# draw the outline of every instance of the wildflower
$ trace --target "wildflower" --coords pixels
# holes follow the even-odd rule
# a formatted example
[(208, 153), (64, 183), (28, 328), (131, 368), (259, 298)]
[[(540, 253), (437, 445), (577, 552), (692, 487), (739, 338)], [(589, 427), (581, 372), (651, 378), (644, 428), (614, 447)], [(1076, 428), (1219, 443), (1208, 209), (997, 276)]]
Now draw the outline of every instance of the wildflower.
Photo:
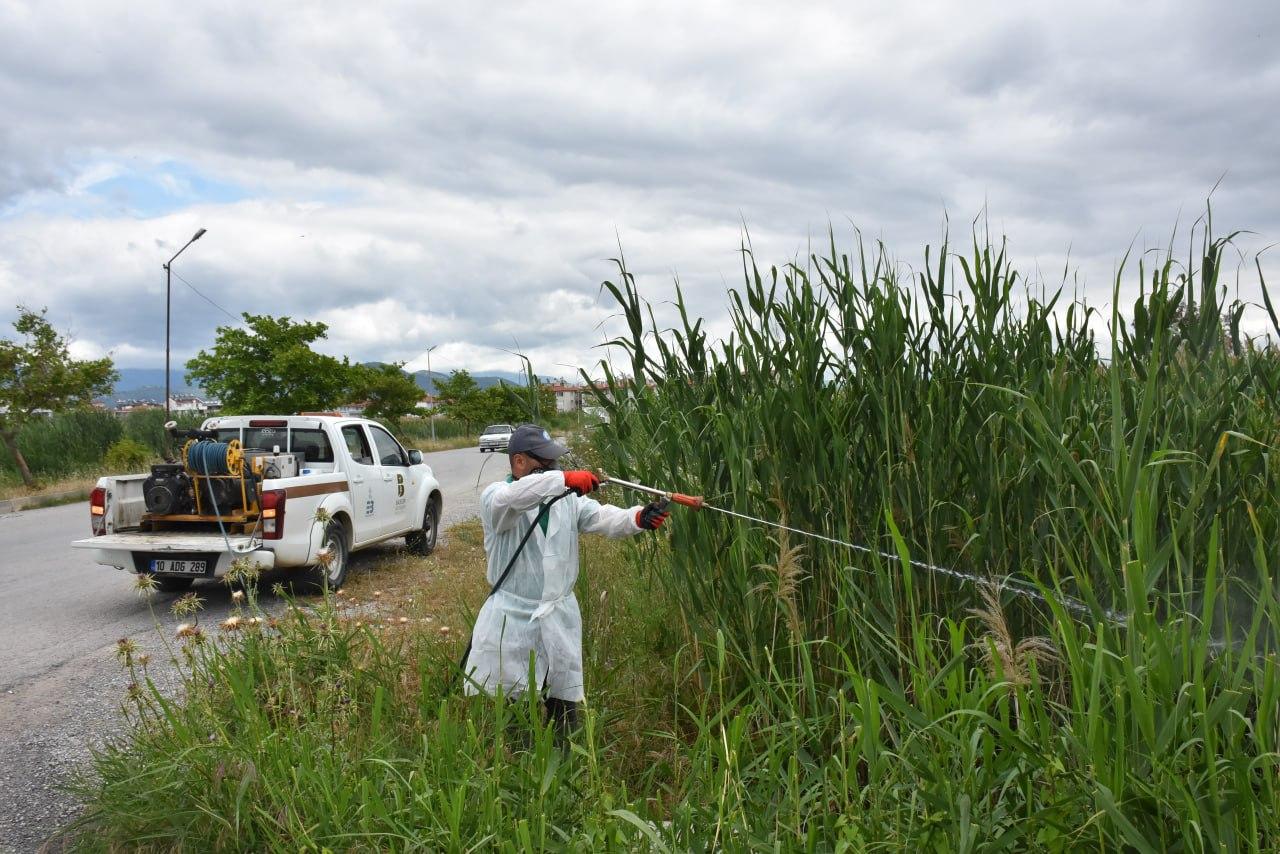
[(335, 558), (335, 553), (330, 549), (326, 548), (317, 552), (315, 556), (317, 565), (327, 568), (332, 564)]
[(181, 623), (176, 628), (175, 633), (175, 637), (180, 638), (194, 638), (200, 635), (201, 631), (197, 625), (190, 623)]
[(317, 508), (313, 516), (314, 522), (322, 526), (327, 525), (331, 518), (331, 516), (328, 511), (322, 508)]
[(285, 589), (282, 583), (278, 582), (273, 585), (272, 590), (273, 595), (282, 598), (285, 594)]
[(339, 588), (339, 589), (335, 591), (335, 595), (338, 596), (345, 596), (345, 589), (343, 588)]
[(448, 626), (441, 626), (438, 631), (442, 635), (447, 635), (451, 632), (451, 628)]
[(241, 627), (243, 622), (241, 618), (236, 616), (230, 616), (220, 624), (221, 629), (225, 632), (237, 631)]
[(380, 590), (377, 590), (373, 591), (373, 596), (376, 597), (381, 597), (382, 595), (382, 591)]
[(171, 606), (171, 612), (176, 616), (190, 616), (203, 609), (204, 604), (202, 599), (192, 592), (184, 595), (175, 601)]
[(145, 652), (136, 656), (136, 663), (143, 668), (147, 667), (151, 660), (151, 656)]
[(146, 598), (154, 594), (158, 586), (158, 583), (153, 575), (145, 573), (140, 573), (135, 576), (134, 584), (135, 590), (141, 596)]
[(136, 644), (130, 638), (122, 638), (117, 641), (117, 656), (123, 666), (131, 666), (133, 662), (133, 657), (137, 650)]
[(246, 556), (242, 556), (233, 560), (223, 580), (225, 584), (232, 585), (237, 583), (246, 584), (255, 584), (260, 576), (260, 569)]
[(231, 594), (231, 599), (233, 603), (237, 604), (241, 603), (244, 597), (244, 592), (241, 590), (234, 590)]
[(410, 620), (406, 617), (400, 617), (399, 619), (399, 623), (403, 624), (407, 624)]

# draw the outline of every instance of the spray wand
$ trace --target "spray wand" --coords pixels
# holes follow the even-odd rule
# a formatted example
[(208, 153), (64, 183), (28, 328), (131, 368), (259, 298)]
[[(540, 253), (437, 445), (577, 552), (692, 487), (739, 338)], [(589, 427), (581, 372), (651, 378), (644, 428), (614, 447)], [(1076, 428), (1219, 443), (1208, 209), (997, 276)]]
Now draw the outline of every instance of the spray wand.
[[(664, 508), (667, 502), (672, 502), (697, 510), (709, 510), (759, 525), (787, 531), (805, 537), (845, 547), (851, 550), (893, 561), (902, 559), (899, 555), (789, 526), (776, 521), (752, 516), (709, 504), (700, 496), (692, 496), (634, 483), (602, 474), (601, 484), (612, 484), (659, 497)], [(1084, 603), (1069, 596), (1061, 596), (1052, 600), (1038, 589), (1015, 583), (1011, 577), (1000, 581), (985, 578), (949, 567), (908, 558), (907, 562), (915, 567), (932, 573), (949, 577), (965, 583), (994, 586), (999, 590), (1044, 602), (1055, 601), (1069, 610), (1083, 614), (1092, 614), (1093, 610)], [(1126, 615), (1108, 611), (1105, 616), (1112, 624), (1123, 625), (1128, 621)]]

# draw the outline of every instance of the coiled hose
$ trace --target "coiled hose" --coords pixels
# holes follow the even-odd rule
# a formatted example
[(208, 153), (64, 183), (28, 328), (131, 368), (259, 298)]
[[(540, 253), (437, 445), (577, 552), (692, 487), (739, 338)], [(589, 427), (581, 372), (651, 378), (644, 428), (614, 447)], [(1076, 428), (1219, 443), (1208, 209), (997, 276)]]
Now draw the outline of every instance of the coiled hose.
[(188, 450), (187, 459), (187, 467), (194, 472), (207, 476), (224, 476), (232, 474), (230, 463), (231, 449), (229, 443), (203, 440), (191, 445)]

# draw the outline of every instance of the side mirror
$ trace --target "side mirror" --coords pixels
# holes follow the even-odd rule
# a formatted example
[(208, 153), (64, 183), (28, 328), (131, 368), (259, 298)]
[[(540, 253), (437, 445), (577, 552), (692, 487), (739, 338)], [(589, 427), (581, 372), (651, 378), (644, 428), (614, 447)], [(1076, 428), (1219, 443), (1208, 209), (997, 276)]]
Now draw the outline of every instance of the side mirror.
[(418, 465), (423, 463), (423, 456), (421, 450), (409, 450), (408, 453), (410, 465)]

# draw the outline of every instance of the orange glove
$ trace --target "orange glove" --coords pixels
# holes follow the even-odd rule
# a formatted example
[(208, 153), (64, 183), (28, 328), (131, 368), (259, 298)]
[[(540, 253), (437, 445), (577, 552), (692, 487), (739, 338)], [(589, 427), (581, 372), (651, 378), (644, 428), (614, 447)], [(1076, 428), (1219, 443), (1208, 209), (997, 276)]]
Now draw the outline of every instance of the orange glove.
[(565, 485), (580, 496), (590, 493), (600, 487), (600, 478), (592, 472), (585, 470), (572, 470), (563, 472)]

